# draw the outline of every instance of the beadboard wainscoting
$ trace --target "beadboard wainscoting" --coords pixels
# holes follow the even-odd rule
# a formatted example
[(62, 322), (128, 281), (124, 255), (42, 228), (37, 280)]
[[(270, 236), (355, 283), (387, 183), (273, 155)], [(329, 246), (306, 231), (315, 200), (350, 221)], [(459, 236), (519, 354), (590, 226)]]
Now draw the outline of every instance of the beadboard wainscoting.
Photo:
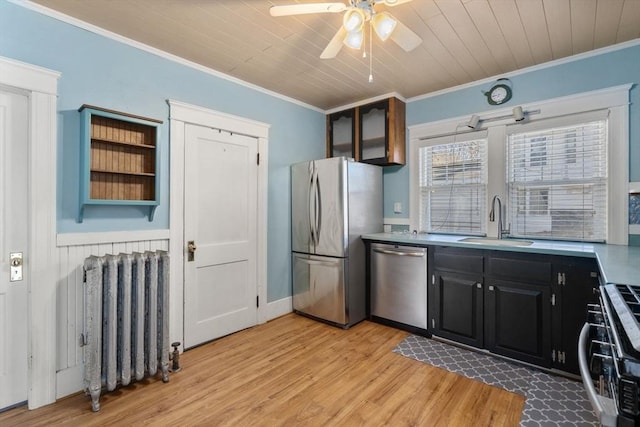
[(57, 256), (58, 262), (57, 281), (57, 335), (56, 339), (57, 345), (56, 364), (57, 376), (56, 399), (82, 390), (83, 381), (83, 359), (81, 341), (81, 335), (83, 331), (84, 302), (83, 297), (83, 262), (89, 255), (102, 256), (108, 254), (128, 253), (169, 249), (168, 229), (145, 231), (101, 233), (59, 234), (57, 238)]

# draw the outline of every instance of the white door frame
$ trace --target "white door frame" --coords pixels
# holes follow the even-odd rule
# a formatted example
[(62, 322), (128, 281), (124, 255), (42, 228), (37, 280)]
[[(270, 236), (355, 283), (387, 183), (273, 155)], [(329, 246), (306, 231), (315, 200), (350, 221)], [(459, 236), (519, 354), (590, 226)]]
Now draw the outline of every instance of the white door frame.
[(56, 218), (57, 114), (57, 85), (60, 73), (0, 56), (0, 84), (20, 89), (26, 91), (29, 99), (28, 196), (28, 250), (24, 266), (26, 275), (30, 277), (28, 293), (28, 368), (28, 408), (33, 409), (54, 402), (56, 397), (56, 280), (57, 274), (56, 251)]
[(184, 343), (184, 257), (186, 253), (184, 242), (184, 199), (183, 195), (185, 158), (185, 124), (191, 124), (214, 128), (257, 138), (260, 161), (258, 166), (257, 209), (257, 290), (260, 302), (257, 314), (257, 324), (267, 322), (267, 220), (268, 166), (268, 133), (271, 125), (168, 99), (170, 110), (170, 240), (169, 246), (170, 250), (170, 339)]

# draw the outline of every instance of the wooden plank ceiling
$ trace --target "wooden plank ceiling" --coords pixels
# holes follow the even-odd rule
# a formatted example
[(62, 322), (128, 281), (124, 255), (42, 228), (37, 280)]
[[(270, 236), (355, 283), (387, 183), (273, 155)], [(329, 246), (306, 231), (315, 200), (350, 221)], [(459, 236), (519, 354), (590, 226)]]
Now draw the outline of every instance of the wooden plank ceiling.
[(377, 10), (386, 9), (423, 39), (423, 43), (411, 52), (406, 52), (390, 40), (382, 43), (374, 34), (372, 67), (374, 80), (369, 84), (369, 58), (363, 58), (361, 52), (344, 47), (334, 59), (319, 59), (320, 54), (343, 22), (341, 13), (273, 17), (269, 15), (269, 6), (296, 3), (314, 3), (308, 0), (33, 0), (33, 2), (228, 75), (325, 110), (394, 92), (405, 98), (429, 93), (550, 61), (631, 40), (640, 38), (640, 0), (416, 0), (393, 7), (378, 5)]

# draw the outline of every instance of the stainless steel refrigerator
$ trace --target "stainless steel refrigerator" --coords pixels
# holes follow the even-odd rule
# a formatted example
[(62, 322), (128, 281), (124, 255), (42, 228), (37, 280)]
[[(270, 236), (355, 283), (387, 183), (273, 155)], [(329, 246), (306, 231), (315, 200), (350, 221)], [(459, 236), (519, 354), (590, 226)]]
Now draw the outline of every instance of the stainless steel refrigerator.
[(365, 246), (360, 238), (361, 234), (383, 232), (382, 172), (381, 167), (357, 162), (342, 157), (299, 163), (291, 166), (293, 311), (346, 328), (366, 318), (366, 295)]

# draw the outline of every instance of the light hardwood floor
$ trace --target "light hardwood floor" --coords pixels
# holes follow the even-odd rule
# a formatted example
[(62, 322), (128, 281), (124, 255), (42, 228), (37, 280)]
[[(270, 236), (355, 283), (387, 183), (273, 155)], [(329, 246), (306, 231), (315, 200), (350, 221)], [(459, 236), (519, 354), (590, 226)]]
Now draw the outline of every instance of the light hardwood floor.
[(345, 331), (294, 314), (290, 314), (262, 325), (228, 336), (181, 354), (182, 371), (171, 375), (169, 384), (152, 379), (102, 395), (100, 413), (90, 412), (90, 399), (81, 393), (36, 410), (18, 408), (0, 414), (0, 426), (27, 425), (128, 425), (141, 424), (164, 425), (259, 426), (517, 426), (523, 409), (524, 397), (431, 366), (393, 353), (392, 349), (408, 335), (404, 331), (365, 321)]

